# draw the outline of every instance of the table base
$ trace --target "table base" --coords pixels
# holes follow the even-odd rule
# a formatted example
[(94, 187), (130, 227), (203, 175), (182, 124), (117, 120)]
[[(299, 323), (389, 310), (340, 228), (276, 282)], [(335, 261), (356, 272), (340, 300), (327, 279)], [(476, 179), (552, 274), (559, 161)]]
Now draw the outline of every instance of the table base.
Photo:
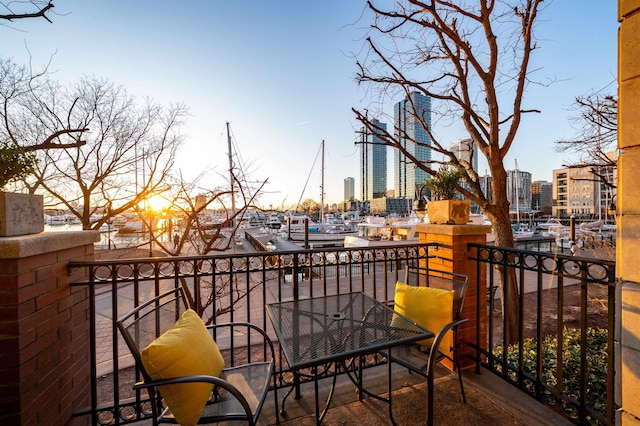
[[(363, 384), (363, 378), (364, 372), (363, 361), (366, 355), (363, 355), (356, 358), (353, 358), (329, 364), (319, 375), (318, 373), (319, 367), (311, 367), (312, 374), (307, 374), (298, 372), (294, 372), (294, 383), (283, 398), (280, 413), (284, 416), (286, 416), (285, 404), (288, 397), (295, 392), (294, 399), (298, 399), (302, 398), (300, 391), (300, 376), (312, 378), (314, 383), (315, 411), (316, 425), (320, 425), (329, 409), (333, 397), (338, 376), (341, 370), (345, 372), (350, 381), (355, 385), (358, 397), (358, 401), (363, 401), (363, 395), (382, 401), (388, 404), (389, 410), (389, 417), (392, 425), (397, 425), (393, 416), (392, 403), (392, 363), (387, 361), (387, 383), (388, 397), (386, 398), (371, 392), (366, 389)], [(320, 403), (319, 386), (318, 381), (331, 377), (332, 382), (324, 406), (320, 411)], [(328, 373), (332, 364), (334, 366), (333, 373)], [(385, 355), (390, 361), (390, 354), (388, 351)]]

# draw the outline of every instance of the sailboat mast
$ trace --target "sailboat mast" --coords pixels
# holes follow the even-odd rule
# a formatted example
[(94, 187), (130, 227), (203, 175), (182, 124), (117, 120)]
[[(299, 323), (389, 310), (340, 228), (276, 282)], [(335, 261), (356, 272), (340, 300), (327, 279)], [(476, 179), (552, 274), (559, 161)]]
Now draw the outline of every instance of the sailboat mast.
[(518, 225), (520, 223), (519, 204), (519, 173), (518, 168), (517, 159), (514, 160), (515, 164), (515, 173), (514, 180), (515, 184), (516, 206), (516, 215)]
[(324, 145), (325, 142), (326, 141), (322, 140), (322, 152), (321, 173), (321, 210), (320, 222), (324, 222), (324, 171), (325, 167), (324, 160), (325, 160)]
[[(230, 176), (230, 185), (231, 203), (232, 215), (235, 215), (235, 211), (236, 209), (235, 204), (234, 181), (233, 164), (232, 147), (232, 143), (230, 133), (230, 123), (226, 122), (227, 135), (228, 145), (229, 172)], [(233, 221), (231, 225), (233, 228)]]

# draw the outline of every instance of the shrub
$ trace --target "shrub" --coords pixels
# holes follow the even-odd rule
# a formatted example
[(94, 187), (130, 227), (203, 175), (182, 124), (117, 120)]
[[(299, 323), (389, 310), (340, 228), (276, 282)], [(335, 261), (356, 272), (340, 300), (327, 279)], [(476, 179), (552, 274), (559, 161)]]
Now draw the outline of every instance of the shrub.
[(25, 150), (24, 148), (18, 146), (11, 142), (0, 142), (0, 191), (8, 184), (14, 181), (25, 177), (32, 173), (36, 162), (36, 158), (34, 154)]
[(442, 166), (436, 173), (425, 181), (425, 185), (431, 192), (432, 200), (452, 200), (457, 192), (457, 188), (465, 173), (460, 169)]
[[(587, 328), (587, 388), (586, 402), (588, 406), (601, 413), (606, 415), (607, 385), (607, 342), (608, 334), (607, 330), (599, 328)], [(565, 328), (563, 333), (562, 364), (563, 379), (561, 392), (566, 396), (577, 399), (580, 394), (580, 330)], [(550, 387), (556, 387), (558, 382), (556, 366), (557, 362), (558, 346), (557, 336), (547, 336), (542, 343), (541, 350), (541, 381)], [(532, 338), (526, 338), (523, 343), (523, 372), (535, 377), (537, 373), (537, 340)], [(518, 366), (518, 344), (507, 347), (507, 363)], [(498, 360), (502, 359), (503, 353), (503, 347), (495, 347), (494, 354)], [(526, 381), (525, 385), (530, 392), (534, 392), (534, 384), (530, 381)], [(575, 414), (573, 409), (563, 403), (563, 408), (571, 414)], [(510, 370), (509, 376), (511, 380), (516, 380), (516, 373)], [(500, 365), (497, 370), (501, 371)]]

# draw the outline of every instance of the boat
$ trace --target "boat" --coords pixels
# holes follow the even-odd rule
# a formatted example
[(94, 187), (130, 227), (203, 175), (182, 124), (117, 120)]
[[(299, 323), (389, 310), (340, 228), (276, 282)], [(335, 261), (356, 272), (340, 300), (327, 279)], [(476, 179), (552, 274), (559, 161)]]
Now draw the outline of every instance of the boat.
[(66, 214), (53, 215), (53, 216), (46, 215), (44, 216), (46, 224), (51, 226), (72, 225), (76, 225), (81, 224), (80, 220), (77, 216), (70, 214), (66, 213)]
[(534, 230), (530, 228), (527, 224), (520, 222), (520, 206), (519, 202), (520, 198), (519, 191), (519, 171), (517, 159), (515, 161), (515, 171), (514, 175), (515, 183), (516, 213), (516, 223), (512, 225), (512, 231), (514, 239), (530, 238), (534, 236)]
[(68, 224), (67, 217), (67, 215), (61, 215), (49, 216), (45, 215), (45, 223), (46, 223), (51, 226), (57, 226), (64, 225)]
[(116, 235), (132, 234), (141, 233), (144, 228), (142, 220), (131, 219), (125, 222), (124, 225), (119, 226)]
[[(303, 214), (292, 214), (285, 217), (278, 235), (295, 242), (304, 242), (306, 240), (312, 242), (342, 242), (346, 236), (356, 235), (357, 231), (354, 226), (337, 217), (330, 217), (325, 220), (324, 209), (324, 139), (321, 144), (322, 172), (321, 188), (320, 217), (324, 220), (321, 222), (316, 222), (307, 215)], [(306, 226), (307, 232), (304, 231)]]
[(540, 229), (544, 231), (547, 231), (552, 228), (562, 227), (564, 226), (558, 218), (548, 218), (547, 221), (540, 223), (539, 222), (536, 226)]
[(529, 228), (528, 224), (517, 222), (519, 223), (512, 224), (512, 232), (515, 239), (531, 238), (535, 236), (535, 231)]
[(271, 214), (267, 220), (266, 226), (271, 229), (280, 229), (282, 226), (282, 221), (279, 216), (275, 214)]
[(293, 214), (285, 217), (278, 234), (280, 237), (288, 239), (295, 242), (301, 242), (305, 241), (305, 225), (308, 230), (306, 237), (309, 241), (343, 241), (346, 236), (352, 235), (356, 235), (357, 231), (353, 226), (346, 223), (341, 223), (334, 221), (319, 223), (315, 221), (307, 215), (297, 215)]
[(419, 237), (416, 231), (416, 225), (423, 222), (414, 215), (408, 219), (388, 220), (384, 218), (371, 216), (365, 218), (365, 222), (357, 224), (357, 235), (349, 235), (344, 237), (344, 248), (353, 248), (373, 246), (384, 246), (408, 244), (413, 244), (419, 242)]
[(555, 225), (550, 225), (547, 229), (542, 231), (542, 237), (549, 237), (560, 238), (565, 237), (570, 234), (570, 227), (562, 224)]

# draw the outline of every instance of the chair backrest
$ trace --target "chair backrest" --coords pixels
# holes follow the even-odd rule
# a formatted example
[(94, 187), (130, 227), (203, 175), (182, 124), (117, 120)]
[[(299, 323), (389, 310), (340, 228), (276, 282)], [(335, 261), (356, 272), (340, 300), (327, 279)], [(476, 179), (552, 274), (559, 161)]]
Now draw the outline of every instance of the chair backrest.
[(115, 322), (132, 354), (138, 367), (146, 380), (151, 380), (143, 367), (140, 356), (141, 351), (158, 337), (174, 326), (179, 317), (188, 307), (182, 288), (178, 288), (163, 293), (136, 307)]
[(429, 287), (445, 289), (446, 290), (454, 290), (454, 307), (453, 312), (455, 321), (462, 318), (462, 311), (468, 283), (468, 277), (463, 274), (423, 267), (410, 263), (406, 269), (405, 276), (405, 283), (411, 285), (425, 285)]

